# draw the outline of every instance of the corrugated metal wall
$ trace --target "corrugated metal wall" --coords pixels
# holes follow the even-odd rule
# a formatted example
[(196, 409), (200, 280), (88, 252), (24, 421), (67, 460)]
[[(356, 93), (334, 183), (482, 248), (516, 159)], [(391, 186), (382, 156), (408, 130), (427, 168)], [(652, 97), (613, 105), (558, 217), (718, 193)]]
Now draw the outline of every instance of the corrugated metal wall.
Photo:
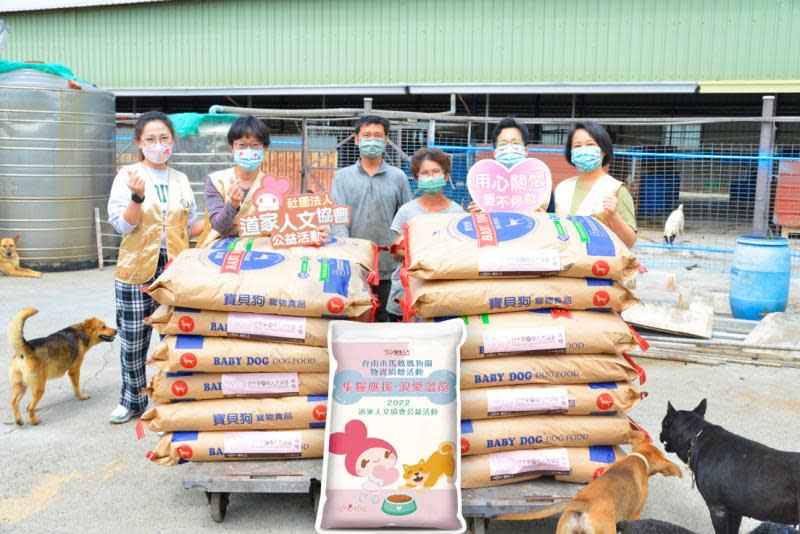
[(800, 0), (404, 0), (205, 0), (11, 14), (4, 17), (13, 30), (5, 54), (12, 59), (38, 59), (65, 64), (81, 76), (107, 88), (220, 87), (256, 87), (297, 85), (442, 83), (748, 80), (800, 80)]

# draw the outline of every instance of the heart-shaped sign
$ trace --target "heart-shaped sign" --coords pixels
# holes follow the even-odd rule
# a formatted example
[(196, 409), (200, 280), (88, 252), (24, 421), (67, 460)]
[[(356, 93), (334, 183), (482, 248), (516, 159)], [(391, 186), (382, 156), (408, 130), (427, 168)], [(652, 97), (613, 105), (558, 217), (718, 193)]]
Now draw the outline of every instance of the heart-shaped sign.
[(381, 465), (377, 465), (373, 470), (373, 475), (382, 481), (384, 486), (392, 483), (399, 478), (399, 472), (395, 467), (387, 468)]
[(544, 162), (534, 158), (528, 158), (519, 162), (509, 169), (495, 160), (487, 159), (479, 161), (470, 168), (467, 178), (467, 186), (472, 198), (481, 209), (488, 212), (515, 212), (534, 211), (540, 208), (546, 208), (551, 196), (552, 186), (552, 178), (550, 170)]

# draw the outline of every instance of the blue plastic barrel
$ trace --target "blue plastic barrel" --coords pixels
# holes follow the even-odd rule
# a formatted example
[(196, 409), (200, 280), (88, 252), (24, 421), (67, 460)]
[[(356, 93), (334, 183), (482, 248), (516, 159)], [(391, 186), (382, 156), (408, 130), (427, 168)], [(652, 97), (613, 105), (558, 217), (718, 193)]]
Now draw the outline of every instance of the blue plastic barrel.
[(733, 258), (729, 296), (733, 316), (740, 319), (759, 320), (768, 313), (785, 311), (788, 301), (790, 285), (791, 259), (788, 239), (785, 237), (773, 238), (757, 235), (743, 235), (738, 238)]
[(640, 215), (647, 216), (659, 216), (668, 214), (677, 207), (679, 200), (681, 177), (677, 174), (665, 174), (663, 175), (648, 175), (642, 177), (639, 185), (638, 206)]

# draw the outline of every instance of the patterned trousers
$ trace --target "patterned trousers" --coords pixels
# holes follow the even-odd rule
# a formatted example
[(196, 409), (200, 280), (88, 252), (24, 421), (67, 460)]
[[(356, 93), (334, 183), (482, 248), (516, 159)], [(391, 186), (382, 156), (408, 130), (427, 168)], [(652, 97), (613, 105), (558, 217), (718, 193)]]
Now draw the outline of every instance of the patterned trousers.
[[(148, 398), (142, 391), (146, 386), (146, 362), (152, 331), (152, 327), (143, 323), (144, 319), (152, 314), (159, 305), (152, 298), (141, 290), (139, 285), (128, 284), (115, 280), (116, 312), (116, 320), (121, 342), (121, 365), (122, 385), (119, 403), (133, 412), (143, 412), (147, 406)], [(143, 285), (148, 285), (161, 274), (167, 261), (166, 251), (162, 249), (160, 254), (155, 277)]]

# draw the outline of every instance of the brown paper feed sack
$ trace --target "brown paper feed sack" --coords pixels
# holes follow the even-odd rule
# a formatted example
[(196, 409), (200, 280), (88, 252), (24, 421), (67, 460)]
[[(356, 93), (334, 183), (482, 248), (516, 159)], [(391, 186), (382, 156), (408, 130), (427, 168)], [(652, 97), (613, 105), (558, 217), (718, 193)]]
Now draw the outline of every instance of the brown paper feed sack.
[(324, 433), (324, 429), (307, 429), (305, 430), (225, 432), (171, 432), (162, 436), (155, 449), (148, 453), (148, 459), (159, 465), (176, 465), (188, 462), (198, 462), (240, 460), (260, 460), (298, 458), (322, 458)]
[(234, 373), (230, 374), (173, 372), (164, 371), (163, 367), (151, 377), (146, 391), (152, 400), (159, 403), (178, 402), (230, 398), (259, 398), (282, 397), (293, 395), (325, 395), (328, 390), (328, 373), (296, 373), (292, 372), (274, 373)]
[(615, 446), (599, 445), (601, 446), (559, 448), (513, 451), (467, 456), (463, 457), (461, 465), (462, 475), (462, 489), (488, 487), (536, 479), (545, 476), (554, 476), (557, 480), (580, 483), (588, 483), (594, 480), (616, 461), (623, 459), (625, 455), (621, 448)]
[(463, 317), (467, 330), (467, 338), (461, 353), (462, 360), (466, 360), (498, 356), (532, 354), (619, 354), (639, 347), (634, 331), (616, 313), (591, 311), (575, 311), (556, 309), (543, 309), (530, 311), (477, 315)]
[(620, 281), (635, 277), (637, 270), (636, 258), (615, 233), (593, 217), (572, 216), (566, 217), (545, 213), (527, 213), (497, 212), (467, 215), (461, 214), (436, 214), (413, 219), (407, 223), (405, 229), (406, 264), (410, 275), (416, 278), (458, 280), (492, 277), (523, 277), (556, 275), (580, 278), (593, 277)]
[(634, 428), (628, 418), (621, 415), (605, 416), (555, 415), (535, 415), (515, 417), (477, 420), (461, 420), (461, 456), (503, 451), (555, 447), (578, 447), (607, 444), (616, 445), (628, 443)]
[[(170, 306), (162, 305), (144, 322), (154, 327), (161, 335), (178, 335), (183, 334), (212, 337), (224, 337), (301, 344), (318, 347), (327, 347), (328, 319), (297, 317), (251, 313), (225, 312), (202, 310), (191, 308), (174, 308)], [(368, 312), (362, 317), (366, 321), (370, 317)]]
[(634, 407), (644, 396), (630, 382), (599, 382), (601, 383), (566, 385), (562, 386), (524, 385), (504, 387), (495, 387), (461, 390), (461, 419), (485, 419), (489, 418), (541, 414), (598, 415), (612, 415), (626, 412)]
[(401, 277), (406, 285), (404, 298), (401, 304), (406, 320), (416, 316), (425, 319), (439, 317), (503, 313), (550, 308), (577, 310), (611, 311), (620, 312), (639, 301), (630, 290), (611, 280), (550, 277), (519, 279), (490, 279), (479, 281), (462, 280), (440, 281), (424, 281), (406, 277)]
[(223, 237), (212, 243), (208, 248), (215, 250), (225, 250), (265, 252), (279, 251), (299, 258), (306, 257), (315, 259), (320, 258), (333, 258), (350, 260), (363, 266), (371, 272), (376, 272), (379, 252), (378, 246), (368, 240), (352, 238), (330, 238), (330, 242), (321, 246), (295, 247), (277, 249), (273, 248), (270, 237), (249, 238), (229, 237)]
[(278, 398), (260, 399), (236, 398), (165, 404), (148, 409), (141, 417), (142, 424), (149, 430), (155, 432), (198, 431), (284, 430), (291, 429), (324, 428), (327, 412), (327, 396), (291, 396)]
[(526, 384), (585, 384), (597, 382), (632, 382), (638, 378), (641, 384), (645, 384), (646, 378), (644, 371), (629, 356), (603, 355), (562, 355), (560, 356), (522, 356), (463, 361), (461, 365), (461, 390), (468, 389)]
[(205, 249), (187, 249), (178, 255), (148, 289), (149, 295), (160, 304), (201, 309), (309, 317), (347, 318), (358, 317), (376, 307), (367, 278), (368, 272), (362, 267), (347, 260), (299, 258), (280, 252), (258, 252), (220, 251)]
[(170, 372), (179, 372), (183, 371), (212, 373), (226, 372), (230, 373), (253, 372), (328, 372), (328, 352), (326, 348), (282, 343), (263, 342), (231, 338), (220, 338), (182, 335), (165, 337), (150, 356), (153, 362), (164, 364), (166, 370)]

